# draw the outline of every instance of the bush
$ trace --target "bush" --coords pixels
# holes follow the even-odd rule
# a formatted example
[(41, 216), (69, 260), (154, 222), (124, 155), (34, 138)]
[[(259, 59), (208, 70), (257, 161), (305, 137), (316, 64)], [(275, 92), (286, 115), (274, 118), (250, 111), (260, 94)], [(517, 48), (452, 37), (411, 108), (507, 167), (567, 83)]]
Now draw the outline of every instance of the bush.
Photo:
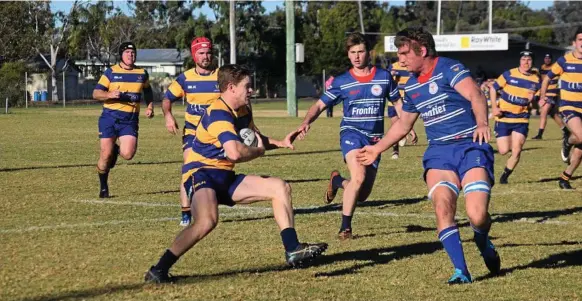
[(24, 74), (26, 70), (26, 65), (22, 62), (6, 62), (0, 69), (0, 103), (3, 103), (7, 96), (9, 99), (9, 105), (13, 107), (16, 106), (25, 106), (24, 90), (25, 92), (24, 78)]

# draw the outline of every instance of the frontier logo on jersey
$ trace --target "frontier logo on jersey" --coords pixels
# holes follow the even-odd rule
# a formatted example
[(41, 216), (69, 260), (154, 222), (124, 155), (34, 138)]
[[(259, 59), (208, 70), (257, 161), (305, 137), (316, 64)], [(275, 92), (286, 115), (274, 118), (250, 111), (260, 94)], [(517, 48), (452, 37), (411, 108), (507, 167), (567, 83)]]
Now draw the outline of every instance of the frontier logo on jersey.
[(377, 106), (371, 106), (373, 107), (359, 108), (352, 108), (351, 116), (373, 115), (377, 115), (379, 111), (379, 107)]
[(446, 108), (445, 105), (439, 105), (441, 106), (436, 106), (427, 111), (420, 114), (422, 119), (425, 121), (427, 121), (435, 118), (440, 116), (441, 115), (446, 112)]

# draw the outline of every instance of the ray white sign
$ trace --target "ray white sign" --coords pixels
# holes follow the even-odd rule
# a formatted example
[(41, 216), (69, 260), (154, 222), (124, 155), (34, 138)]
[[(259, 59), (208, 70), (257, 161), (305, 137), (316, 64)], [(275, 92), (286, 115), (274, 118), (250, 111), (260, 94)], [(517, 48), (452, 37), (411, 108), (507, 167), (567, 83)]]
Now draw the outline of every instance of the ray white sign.
[[(432, 37), (435, 39), (436, 50), (444, 52), (449, 51), (487, 51), (508, 50), (508, 33), (502, 33), (500, 34), (478, 34), (456, 35), (436, 35)], [(398, 52), (394, 44), (394, 36), (385, 36), (384, 43), (385, 41), (385, 52)]]

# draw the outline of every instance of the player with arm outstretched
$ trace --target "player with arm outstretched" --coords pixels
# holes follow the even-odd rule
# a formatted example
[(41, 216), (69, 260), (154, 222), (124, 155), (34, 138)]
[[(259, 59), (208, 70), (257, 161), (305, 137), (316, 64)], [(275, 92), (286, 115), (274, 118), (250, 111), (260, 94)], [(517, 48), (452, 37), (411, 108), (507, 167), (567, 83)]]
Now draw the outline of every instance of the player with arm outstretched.
[(292, 266), (299, 266), (322, 254), (328, 248), (326, 243), (307, 244), (299, 242), (295, 229), (290, 185), (281, 178), (238, 174), (233, 170), (236, 163), (247, 162), (264, 155), (266, 148), (292, 148), (292, 141), (297, 134), (289, 134), (282, 142), (261, 135), (257, 147), (248, 146), (242, 143), (238, 134), (244, 128), (255, 128), (250, 110), (248, 106), (252, 92), (250, 71), (238, 65), (225, 65), (218, 70), (218, 80), (220, 97), (208, 107), (197, 128), (196, 137), (192, 143), (192, 150), (184, 166), (183, 182), (188, 196), (192, 197), (193, 222), (178, 235), (171, 246), (161, 257), (156, 265), (152, 266), (145, 276), (145, 281), (159, 283), (173, 281), (167, 273), (179, 258), (214, 229), (218, 222), (218, 204), (230, 206), (253, 203), (259, 201), (271, 201), (274, 218), (279, 228), (285, 251), (286, 263)]
[(365, 165), (372, 165), (380, 154), (385, 151), (407, 134), (419, 116), (423, 120), (429, 144), (423, 158), (424, 177), (428, 187), (428, 196), (432, 201), (436, 216), (438, 236), (454, 266), (455, 270), (447, 283), (452, 284), (470, 283), (472, 280), (466, 264), (458, 227), (455, 222), (455, 217), (458, 194), (462, 187), (465, 197), (465, 203), (467, 215), (474, 233), (474, 240), (481, 253), (489, 270), (493, 273), (498, 273), (500, 269), (500, 259), (488, 236), (491, 225), (491, 220), (488, 210), (491, 188), (494, 182), (493, 169), (494, 156), (492, 147), (487, 143), (490, 137), (487, 115), (487, 106), (484, 95), (470, 76), (470, 72), (459, 61), (437, 56), (434, 39), (431, 34), (422, 28), (408, 28), (396, 34), (395, 43), (400, 59), (405, 61), (408, 69), (412, 74), (405, 87), (405, 98), (401, 117), (377, 144), (363, 147), (359, 152), (357, 157), (359, 162)]
[(351, 69), (335, 77), (330, 87), (308, 111), (302, 123), (295, 131), (300, 139), (304, 138), (311, 126), (325, 108), (343, 102), (343, 110), (344, 114), (340, 127), (340, 144), (342, 153), (350, 174), (350, 179), (343, 178), (337, 170), (332, 171), (324, 199), (326, 203), (331, 203), (335, 197), (338, 189), (344, 188), (343, 197), (342, 220), (338, 236), (340, 240), (352, 239), (352, 217), (354, 213), (357, 201), (365, 201), (371, 192), (378, 168), (379, 159), (369, 166), (363, 166), (356, 161), (356, 150), (366, 145), (374, 144), (382, 137), (384, 129), (384, 111), (387, 99), (395, 102), (399, 97), (397, 87), (390, 74), (386, 69), (370, 66), (369, 59), (370, 45), (362, 33), (352, 33), (346, 39), (345, 48), (352, 65)]

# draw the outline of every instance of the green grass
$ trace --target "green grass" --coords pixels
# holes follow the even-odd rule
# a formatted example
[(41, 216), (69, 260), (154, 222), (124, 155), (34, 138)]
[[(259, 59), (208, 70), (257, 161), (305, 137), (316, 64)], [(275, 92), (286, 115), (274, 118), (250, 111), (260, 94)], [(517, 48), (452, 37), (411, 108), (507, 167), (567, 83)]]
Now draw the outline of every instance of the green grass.
[[(582, 300), (582, 248), (581, 193), (559, 191), (556, 179), (564, 168), (559, 157), (559, 130), (551, 120), (543, 141), (527, 141), (520, 165), (510, 178), (510, 184), (493, 187), (491, 211), (496, 222), (491, 233), (502, 258), (503, 276), (490, 278), (472, 240), (471, 230), (467, 226), (460, 228), (469, 269), (477, 281), (470, 285), (450, 287), (444, 284), (453, 269), (437, 239), (431, 203), (422, 200), (427, 190), (421, 178), (422, 171), (421, 158), (426, 145), (426, 138), (420, 124), (420, 145), (403, 147), (400, 160), (391, 160), (388, 155), (383, 158), (374, 190), (368, 201), (357, 209), (353, 223), (358, 239), (340, 243), (336, 238), (341, 213), (339, 204), (324, 206), (322, 199), (329, 172), (335, 168), (346, 174), (338, 144), (339, 118), (322, 118), (315, 123), (307, 139), (297, 143), (295, 151), (275, 151), (255, 161), (237, 166), (238, 172), (278, 176), (292, 182), (297, 230), (302, 241), (327, 241), (331, 246), (319, 263), (306, 269), (294, 270), (284, 268), (283, 251), (276, 225), (268, 212), (221, 208), (221, 222), (215, 231), (183, 257), (171, 271), (181, 279), (176, 285), (143, 285), (143, 275), (170, 244), (179, 230), (178, 184), (181, 161), (180, 138), (166, 133), (162, 116), (141, 120), (138, 152), (131, 162), (121, 161), (110, 175), (111, 203), (97, 203), (98, 183), (95, 166), (98, 156), (97, 121), (99, 109), (90, 106), (66, 109), (55, 108), (13, 109), (9, 115), (0, 115), (0, 210), (4, 213), (0, 223), (0, 300), (362, 300)], [(284, 109), (279, 103), (256, 104), (256, 122), (263, 132), (280, 138), (301, 123), (299, 118), (275, 118), (271, 110)], [(497, 178), (507, 158), (496, 155)], [(466, 221), (461, 196), (458, 214), (461, 223)], [(251, 208), (269, 208), (269, 203), (258, 203)], [(532, 120), (531, 131), (537, 130), (538, 119)], [(582, 187), (582, 180), (572, 180), (573, 186)], [(300, 111), (310, 105), (300, 103)]]

